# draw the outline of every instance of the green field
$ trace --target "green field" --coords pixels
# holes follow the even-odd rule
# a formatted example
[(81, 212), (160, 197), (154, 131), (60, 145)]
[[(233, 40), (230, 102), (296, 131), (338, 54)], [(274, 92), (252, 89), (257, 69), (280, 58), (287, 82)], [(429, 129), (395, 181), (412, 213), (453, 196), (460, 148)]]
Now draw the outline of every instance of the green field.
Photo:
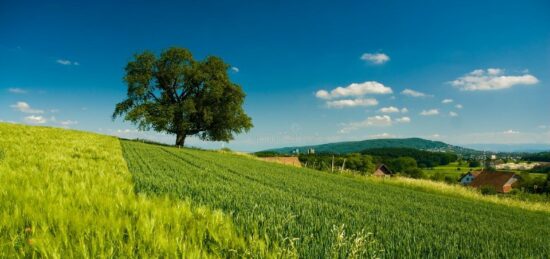
[(416, 257), (504, 257), (513, 258), (550, 257), (550, 227), (550, 214), (546, 212), (537, 212), (491, 203), (486, 201), (461, 197), (378, 181), (362, 179), (263, 162), (239, 155), (158, 146), (126, 141), (122, 141), (123, 150), (134, 179), (136, 191), (152, 195), (165, 195), (222, 210), (233, 217), (233, 221), (242, 235), (263, 238), (270, 246), (276, 245), (291, 253), (307, 258), (315, 258), (338, 255), (347, 256), (358, 251), (367, 253), (379, 252), (379, 256), (391, 258)]
[(133, 142), (95, 134), (67, 130), (0, 123), (0, 250), (0, 257), (134, 258), (165, 257), (203, 258), (214, 257), (296, 257), (308, 258), (331, 257), (368, 257), (397, 258), (411, 257), (514, 258), (550, 258), (550, 208), (546, 205), (483, 196), (463, 187), (410, 179), (383, 180), (347, 175), (339, 175), (263, 162), (248, 156), (229, 153), (183, 149)]
[(174, 201), (161, 197), (149, 197), (135, 194), (130, 174), (123, 158), (120, 143), (116, 138), (74, 131), (0, 123), (0, 258), (25, 258), (44, 257), (48, 258), (177, 257), (238, 257), (248, 254), (264, 255), (261, 243), (249, 238), (249, 243), (239, 236), (228, 216), (204, 207), (194, 206), (188, 202)]
[[(460, 176), (470, 171), (481, 170), (483, 167), (470, 168), (467, 163), (460, 165), (456, 162), (449, 163), (451, 164), (441, 166), (437, 166), (433, 168), (429, 169), (423, 169), (427, 176), (430, 177), (438, 173), (455, 178), (458, 180)], [(546, 177), (546, 174), (540, 173), (528, 173), (533, 177), (543, 178)], [(519, 170), (512, 170), (513, 172), (518, 173), (523, 173)]]
[(482, 169), (481, 167), (473, 168), (468, 167), (468, 163), (460, 165), (459, 166), (458, 162), (452, 162), (452, 163), (442, 166), (437, 166), (433, 168), (429, 169), (423, 169), (423, 170), (426, 174), (426, 175), (430, 177), (438, 173), (440, 173), (444, 175), (445, 176), (450, 176), (457, 179), (460, 178), (461, 175), (466, 173), (470, 171), (480, 170)]

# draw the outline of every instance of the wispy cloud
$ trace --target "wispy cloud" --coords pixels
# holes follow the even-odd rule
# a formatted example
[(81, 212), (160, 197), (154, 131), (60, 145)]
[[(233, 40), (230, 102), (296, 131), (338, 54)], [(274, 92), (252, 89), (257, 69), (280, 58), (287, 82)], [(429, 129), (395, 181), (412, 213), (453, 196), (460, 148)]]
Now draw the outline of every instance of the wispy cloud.
[(508, 135), (509, 134), (518, 134), (521, 132), (514, 130), (511, 129), (507, 130), (501, 133), (506, 134)]
[(340, 108), (353, 107), (357, 107), (364, 106), (362, 107), (370, 106), (374, 106), (378, 105), (378, 101), (376, 99), (372, 98), (367, 98), (365, 99), (361, 98), (357, 98), (359, 99), (347, 99), (339, 100), (327, 101), (326, 103), (328, 108)]
[(454, 102), (454, 100), (452, 99), (446, 99), (442, 100), (442, 103), (445, 104), (449, 104)]
[(458, 115), (458, 113), (451, 111), (449, 113), (450, 118), (451, 117), (457, 117)]
[(401, 123), (407, 123), (411, 122), (411, 121), (410, 117), (405, 116), (400, 118), (395, 119), (396, 122)]
[(420, 114), (420, 115), (425, 116), (432, 116), (437, 115), (439, 114), (439, 110), (437, 109), (431, 109), (427, 110), (423, 110)]
[(398, 136), (393, 134), (387, 133), (380, 133), (382, 134), (377, 134), (369, 135), (369, 137), (374, 139), (391, 138), (395, 138)]
[(394, 120), (388, 115), (378, 115), (369, 117), (363, 121), (347, 123), (344, 123), (338, 133), (346, 133), (357, 130), (365, 128), (380, 127), (387, 127), (392, 125), (395, 123), (408, 123), (412, 120), (408, 117), (404, 117), (398, 118)]
[(462, 109), (463, 107), (464, 106), (460, 104), (456, 104), (455, 107), (456, 108), (458, 109)]
[(401, 94), (408, 96), (415, 97), (428, 97), (432, 96), (421, 92), (410, 89), (406, 89), (402, 91)]
[(463, 91), (483, 91), (507, 89), (517, 85), (531, 85), (536, 84), (540, 81), (535, 76), (526, 73), (522, 75), (513, 76), (505, 75), (503, 69), (493, 68), (486, 69), (488, 70), (478, 69), (473, 71), (450, 82), (455, 87)]
[(29, 115), (31, 116), (24, 117), (24, 121), (31, 124), (43, 124), (47, 122), (47, 119), (41, 116), (33, 115)]
[(20, 88), (10, 88), (9, 87), (8, 92), (15, 94), (26, 94), (28, 91), (24, 89)]
[(20, 101), (15, 104), (10, 106), (12, 108), (19, 111), (24, 113), (35, 114), (41, 114), (45, 112), (43, 110), (35, 109), (31, 108), (31, 107), (28, 103)]
[(362, 60), (370, 62), (374, 64), (383, 64), (389, 61), (390, 59), (390, 58), (387, 54), (383, 53), (364, 53), (363, 55), (362, 53), (361, 60)]
[(58, 59), (57, 58), (56, 63), (63, 65), (69, 66), (71, 65), (78, 66), (79, 64), (79, 62), (69, 60), (65, 59)]
[(391, 126), (392, 124), (392, 120), (390, 116), (386, 115), (379, 115), (375, 116), (369, 117), (366, 120), (358, 122), (354, 122), (343, 124), (343, 126), (340, 130), (340, 133), (345, 133), (363, 128)]
[(378, 82), (374, 81), (368, 81), (361, 83), (353, 83), (345, 87), (338, 87), (330, 91), (324, 90), (320, 90), (315, 93), (316, 97), (322, 99), (326, 100), (344, 97), (355, 96), (362, 96), (368, 94), (389, 94), (393, 93), (392, 89)]
[(378, 112), (383, 113), (399, 113), (399, 112), (403, 113), (407, 113), (408, 111), (408, 109), (406, 108), (399, 109), (399, 108), (392, 106), (388, 106), (390, 107), (384, 107), (379, 109)]
[(237, 67), (233, 67), (235, 66), (231, 67), (231, 71), (234, 71), (232, 72), (236, 73), (240, 72), (240, 69)]
[(67, 127), (69, 126), (78, 124), (78, 121), (69, 120), (66, 120), (58, 122), (63, 126)]
[(378, 110), (379, 112), (384, 113), (397, 113), (401, 111), (396, 107), (392, 106), (388, 106), (390, 107), (384, 107)]

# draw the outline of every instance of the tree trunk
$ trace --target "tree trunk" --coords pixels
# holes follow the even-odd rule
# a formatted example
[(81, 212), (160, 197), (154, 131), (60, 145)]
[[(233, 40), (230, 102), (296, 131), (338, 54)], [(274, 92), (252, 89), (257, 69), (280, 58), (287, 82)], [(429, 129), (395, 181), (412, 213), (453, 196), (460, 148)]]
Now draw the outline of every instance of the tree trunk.
[(183, 147), (185, 142), (186, 134), (182, 132), (178, 133), (177, 132), (176, 141), (176, 146), (181, 147)]

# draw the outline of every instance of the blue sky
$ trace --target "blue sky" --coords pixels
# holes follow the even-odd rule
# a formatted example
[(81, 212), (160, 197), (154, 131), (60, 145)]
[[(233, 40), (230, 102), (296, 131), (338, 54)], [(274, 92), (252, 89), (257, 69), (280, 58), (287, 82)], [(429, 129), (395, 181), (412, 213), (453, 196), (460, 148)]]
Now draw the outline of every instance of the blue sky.
[[(104, 2), (52, 1), (0, 1), (0, 120), (39, 125), (65, 127), (127, 137), (143, 137), (172, 143), (176, 137), (150, 132), (137, 132), (132, 124), (110, 120), (114, 105), (125, 97), (126, 88), (122, 80), (124, 67), (134, 53), (145, 50), (160, 51), (172, 46), (187, 47), (198, 58), (216, 54), (239, 70), (229, 72), (233, 81), (241, 85), (247, 94), (245, 109), (256, 127), (225, 145), (237, 150), (250, 151), (273, 147), (386, 137), (421, 137), (456, 144), (492, 143), (550, 143), (550, 22), (550, 1), (457, 1), (453, 3), (438, 1), (354, 1), (340, 3), (320, 1), (274, 1), (270, 3), (255, 1), (149, 1)], [(191, 138), (190, 145), (219, 149), (223, 143), (206, 143)]]

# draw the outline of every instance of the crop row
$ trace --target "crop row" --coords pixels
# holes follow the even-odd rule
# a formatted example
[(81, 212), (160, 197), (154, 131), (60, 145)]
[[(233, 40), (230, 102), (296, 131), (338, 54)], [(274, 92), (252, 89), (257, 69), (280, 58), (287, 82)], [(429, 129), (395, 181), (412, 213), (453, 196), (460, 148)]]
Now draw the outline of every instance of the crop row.
[(357, 252), (372, 255), (377, 253), (384, 257), (523, 257), (550, 257), (550, 248), (547, 244), (550, 239), (550, 218), (547, 213), (527, 211), (485, 202), (425, 192), (378, 182), (362, 181), (355, 178), (263, 162), (240, 155), (156, 146), (124, 141), (123, 150), (133, 176), (136, 191), (190, 200), (216, 209), (220, 209), (231, 215), (240, 232), (245, 236), (264, 239), (273, 247), (282, 247), (290, 253), (297, 253), (300, 257), (315, 258), (338, 255), (349, 256)]

